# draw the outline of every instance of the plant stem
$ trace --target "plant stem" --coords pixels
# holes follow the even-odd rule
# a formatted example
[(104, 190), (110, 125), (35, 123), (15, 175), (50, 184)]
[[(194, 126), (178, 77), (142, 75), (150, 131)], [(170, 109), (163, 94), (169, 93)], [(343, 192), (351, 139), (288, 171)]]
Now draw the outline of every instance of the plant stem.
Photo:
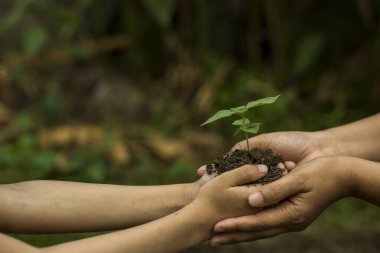
[(246, 132), (245, 135), (247, 147), (248, 152), (250, 150), (248, 138), (248, 134)]
[[(248, 133), (245, 131), (244, 130), (247, 147), (248, 152), (250, 150), (248, 138)], [(246, 125), (245, 121), (246, 117), (245, 119), (245, 113), (243, 113), (239, 116), (241, 116), (243, 126), (246, 130)]]

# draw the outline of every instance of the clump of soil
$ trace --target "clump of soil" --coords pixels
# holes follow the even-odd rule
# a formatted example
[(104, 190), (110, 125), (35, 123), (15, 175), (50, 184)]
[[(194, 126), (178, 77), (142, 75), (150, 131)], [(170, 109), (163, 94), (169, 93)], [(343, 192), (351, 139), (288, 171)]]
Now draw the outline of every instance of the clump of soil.
[(268, 168), (268, 173), (262, 178), (254, 182), (256, 184), (266, 184), (278, 179), (282, 177), (285, 169), (278, 168), (279, 163), (284, 163), (282, 156), (278, 154), (274, 155), (271, 149), (265, 150), (255, 148), (250, 150), (243, 150), (237, 149), (230, 152), (223, 156), (217, 158), (214, 163), (206, 165), (206, 170), (208, 175), (219, 175), (223, 173), (237, 168), (247, 164), (265, 164)]

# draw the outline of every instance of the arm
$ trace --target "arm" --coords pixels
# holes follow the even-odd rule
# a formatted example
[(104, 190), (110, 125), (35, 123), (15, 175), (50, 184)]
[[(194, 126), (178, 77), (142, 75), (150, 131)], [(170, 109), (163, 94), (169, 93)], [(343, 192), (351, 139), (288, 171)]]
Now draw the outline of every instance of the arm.
[(345, 125), (323, 131), (317, 134), (332, 139), (331, 146), (327, 146), (326, 150), (334, 155), (339, 155), (352, 156), (375, 161), (380, 161), (380, 140), (380, 113), (368, 118), (367, 118)]
[(347, 197), (356, 197), (370, 202), (380, 207), (380, 163), (370, 161), (359, 158), (347, 157), (322, 157), (301, 165), (296, 168), (286, 176), (276, 181), (261, 187), (253, 194), (249, 197), (249, 203), (255, 207), (261, 207), (281, 202), (281, 204), (253, 215), (245, 216), (226, 220), (219, 223), (214, 227), (217, 232), (224, 232), (226, 233), (217, 235), (210, 241), (214, 245), (219, 245), (239, 241), (255, 240), (274, 236), (285, 232), (300, 231), (305, 229), (332, 203), (340, 199)]
[(195, 215), (199, 209), (195, 211), (195, 206), (189, 206), (181, 210), (162, 218), (143, 225), (128, 229), (89, 238), (40, 249), (31, 246), (8, 236), (0, 234), (0, 253), (64, 253), (68, 252), (85, 253), (99, 253), (108, 252), (113, 253), (136, 252), (151, 252), (164, 253), (177, 252), (207, 239), (213, 225), (210, 221), (205, 218)]
[(147, 222), (162, 217), (179, 209), (192, 201), (198, 190), (198, 183), (157, 186), (128, 186), (49, 181), (32, 181), (6, 185), (0, 185), (0, 231), (18, 233), (76, 232), (110, 230), (124, 228)]
[(178, 211), (162, 218), (137, 227), (132, 228), (90, 238), (62, 244), (42, 249), (37, 249), (24, 244), (7, 236), (0, 235), (0, 245), (6, 245), (7, 248), (3, 247), (0, 248), (0, 253), (18, 252), (29, 253), (59, 253), (63, 252), (92, 253), (99, 253), (108, 252), (113, 253), (130, 252), (132, 253), (137, 252), (141, 253), (146, 252), (164, 253), (177, 252), (194, 245), (209, 238), (212, 233), (212, 228), (215, 223), (220, 220), (238, 215), (245, 215), (258, 210), (249, 206), (246, 201), (249, 194), (253, 192), (255, 188), (246, 186), (234, 187), (236, 186), (255, 181), (262, 177), (266, 173), (261, 173), (253, 166), (246, 166), (226, 173), (214, 179), (202, 187), (196, 199), (190, 204)]
[(27, 244), (8, 236), (0, 233), (0, 245), (1, 245), (0, 249), (0, 253), (39, 253), (41, 252), (37, 249)]
[[(316, 132), (279, 132), (260, 135), (250, 139), (250, 145), (254, 147), (265, 149), (270, 148), (275, 152), (282, 154), (285, 160), (294, 161), (298, 166), (297, 171), (302, 171), (302, 173), (289, 173), (285, 181), (295, 179), (292, 183), (301, 186), (305, 183), (312, 182), (317, 178), (326, 179), (320, 174), (325, 173), (329, 173), (333, 174), (341, 170), (337, 164), (315, 166), (314, 160), (325, 161), (329, 157), (341, 155), (352, 156), (376, 161), (380, 161), (380, 122), (380, 113), (371, 117), (349, 124), (338, 127)], [(232, 219), (227, 221), (218, 223), (215, 228), (215, 232), (230, 232), (225, 234), (216, 236), (213, 241), (215, 244), (218, 240), (231, 242), (232, 240), (239, 241), (252, 240), (284, 232), (276, 226), (281, 222), (286, 225), (294, 224), (294, 218), (291, 211), (286, 217), (284, 210), (276, 208), (264, 211), (262, 216), (260, 214)], [(300, 210), (304, 208), (315, 207), (316, 213), (311, 210), (304, 210), (305, 212), (297, 215), (306, 215), (301, 225), (305, 226), (320, 214), (317, 207), (321, 206), (325, 208), (323, 199), (303, 199), (297, 203), (296, 209)], [(269, 184), (274, 187), (269, 189), (267, 185), (263, 188), (273, 192), (274, 197), (278, 202), (290, 196), (290, 195), (277, 194), (276, 184)], [(257, 195), (251, 198), (251, 205), (260, 200), (261, 196)], [(261, 226), (273, 229), (265, 229), (257, 234), (257, 226)], [(237, 144), (234, 148), (245, 147), (245, 141)], [(296, 197), (304, 196), (299, 188), (300, 192), (295, 193)], [(331, 194), (335, 191), (332, 189), (324, 194), (327, 195)], [(278, 219), (270, 219), (265, 214), (273, 217), (277, 215)], [(363, 195), (360, 198), (366, 199), (371, 194)], [(282, 187), (291, 189), (291, 183)], [(287, 166), (288, 170), (293, 170), (294, 166)], [(305, 175), (305, 178), (297, 178), (299, 175)], [(359, 159), (363, 164), (368, 163)], [(306, 176), (308, 171), (313, 173)], [(345, 166), (352, 167), (351, 163)], [(349, 170), (344, 171), (350, 175)], [(321, 181), (321, 185), (327, 182)], [(372, 189), (378, 190), (375, 186)], [(301, 226), (294, 226), (299, 229)], [(334, 160), (339, 162), (341, 159)], [(325, 157), (326, 159), (318, 160)], [(372, 180), (376, 180), (375, 176)], [(353, 158), (348, 158), (349, 161)]]
[[(250, 146), (265, 149), (272, 149), (274, 152), (282, 154), (285, 160), (292, 161), (298, 164), (307, 162), (316, 158), (324, 156), (352, 156), (375, 161), (380, 161), (380, 153), (376, 151), (380, 150), (380, 113), (370, 117), (345, 125), (321, 131), (313, 132), (292, 131), (290, 132), (278, 132), (259, 135), (250, 139)], [(246, 147), (245, 140), (236, 144), (233, 149)]]

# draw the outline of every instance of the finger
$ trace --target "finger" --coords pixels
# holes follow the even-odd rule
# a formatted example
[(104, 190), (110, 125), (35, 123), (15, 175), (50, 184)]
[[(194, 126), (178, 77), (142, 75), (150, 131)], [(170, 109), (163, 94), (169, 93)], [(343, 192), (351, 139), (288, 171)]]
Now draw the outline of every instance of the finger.
[[(270, 139), (268, 134), (263, 134), (259, 135), (249, 139), (249, 143), (250, 147), (253, 147), (261, 149), (267, 149)], [(241, 141), (235, 144), (231, 150), (240, 149), (247, 149), (247, 145), (246, 140), (242, 141)]]
[(281, 170), (282, 171), (282, 175), (287, 175), (288, 173), (288, 171), (284, 164), (285, 163), (280, 163), (277, 165), (277, 169)]
[(294, 162), (290, 161), (285, 161), (285, 166), (286, 168), (289, 172), (293, 170), (296, 166), (296, 164)]
[(278, 180), (262, 186), (255, 192), (249, 196), (249, 204), (254, 207), (262, 207), (278, 203), (283, 200), (297, 193), (305, 191), (305, 181), (304, 177), (300, 177), (299, 174), (291, 173), (286, 176), (279, 179)]
[(205, 165), (201, 166), (201, 167), (197, 169), (197, 175), (201, 177), (202, 176), (206, 173), (206, 165)]
[(210, 240), (210, 245), (215, 247), (216, 246), (220, 246), (233, 243), (251, 241), (272, 237), (283, 233), (287, 231), (283, 228), (276, 228), (274, 229), (267, 230), (251, 233), (253, 232), (239, 232), (229, 233), (217, 234), (213, 236)]
[(273, 208), (267, 209), (252, 215), (250, 215), (234, 218), (226, 219), (219, 222), (214, 226), (214, 232), (221, 233), (244, 232), (256, 232), (265, 230), (269, 230), (283, 227), (287, 224), (294, 220), (296, 213), (293, 209), (294, 209), (290, 202), (286, 201)]
[(225, 180), (226, 183), (232, 186), (237, 186), (253, 182), (258, 180), (264, 176), (267, 172), (268, 170), (267, 166), (263, 165), (245, 165), (243, 166), (238, 168), (224, 173), (218, 177), (220, 181), (221, 180)]
[(223, 233), (230, 232), (228, 233), (237, 232), (251, 232), (261, 228), (254, 227), (252, 226), (252, 222), (256, 219), (255, 216), (259, 214), (253, 214), (255, 215), (250, 215), (238, 217), (230, 218), (220, 221), (219, 222), (215, 224), (213, 231), (217, 233)]
[(277, 168), (281, 170), (283, 175), (286, 175), (297, 166), (296, 165), (294, 162), (290, 161), (285, 161), (283, 164), (282, 162), (277, 165)]

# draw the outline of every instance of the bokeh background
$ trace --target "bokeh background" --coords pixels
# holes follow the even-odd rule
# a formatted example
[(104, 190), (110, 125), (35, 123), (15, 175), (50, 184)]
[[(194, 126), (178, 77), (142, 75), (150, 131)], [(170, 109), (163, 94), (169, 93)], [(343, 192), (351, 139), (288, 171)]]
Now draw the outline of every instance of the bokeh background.
[[(332, 127), (368, 116), (379, 111), (380, 91), (380, 0), (300, 0), (110, 0), (38, 0), (0, 0), (0, 183), (39, 179), (68, 180), (87, 182), (142, 185), (187, 182), (196, 180), (196, 169), (223, 153), (243, 137), (232, 137), (233, 130), (227, 120), (204, 127), (198, 126), (217, 110), (241, 105), (251, 100), (281, 94), (280, 99), (275, 104), (257, 109), (251, 116), (263, 123), (262, 132), (289, 130), (313, 131)], [(357, 200), (347, 199), (334, 204), (308, 230), (262, 241), (212, 249), (205, 244), (186, 252), (376, 252), (380, 246), (380, 213), (378, 208)], [(67, 234), (63, 235), (22, 235), (17, 237), (35, 245), (43, 246), (92, 235), (88, 234)]]

